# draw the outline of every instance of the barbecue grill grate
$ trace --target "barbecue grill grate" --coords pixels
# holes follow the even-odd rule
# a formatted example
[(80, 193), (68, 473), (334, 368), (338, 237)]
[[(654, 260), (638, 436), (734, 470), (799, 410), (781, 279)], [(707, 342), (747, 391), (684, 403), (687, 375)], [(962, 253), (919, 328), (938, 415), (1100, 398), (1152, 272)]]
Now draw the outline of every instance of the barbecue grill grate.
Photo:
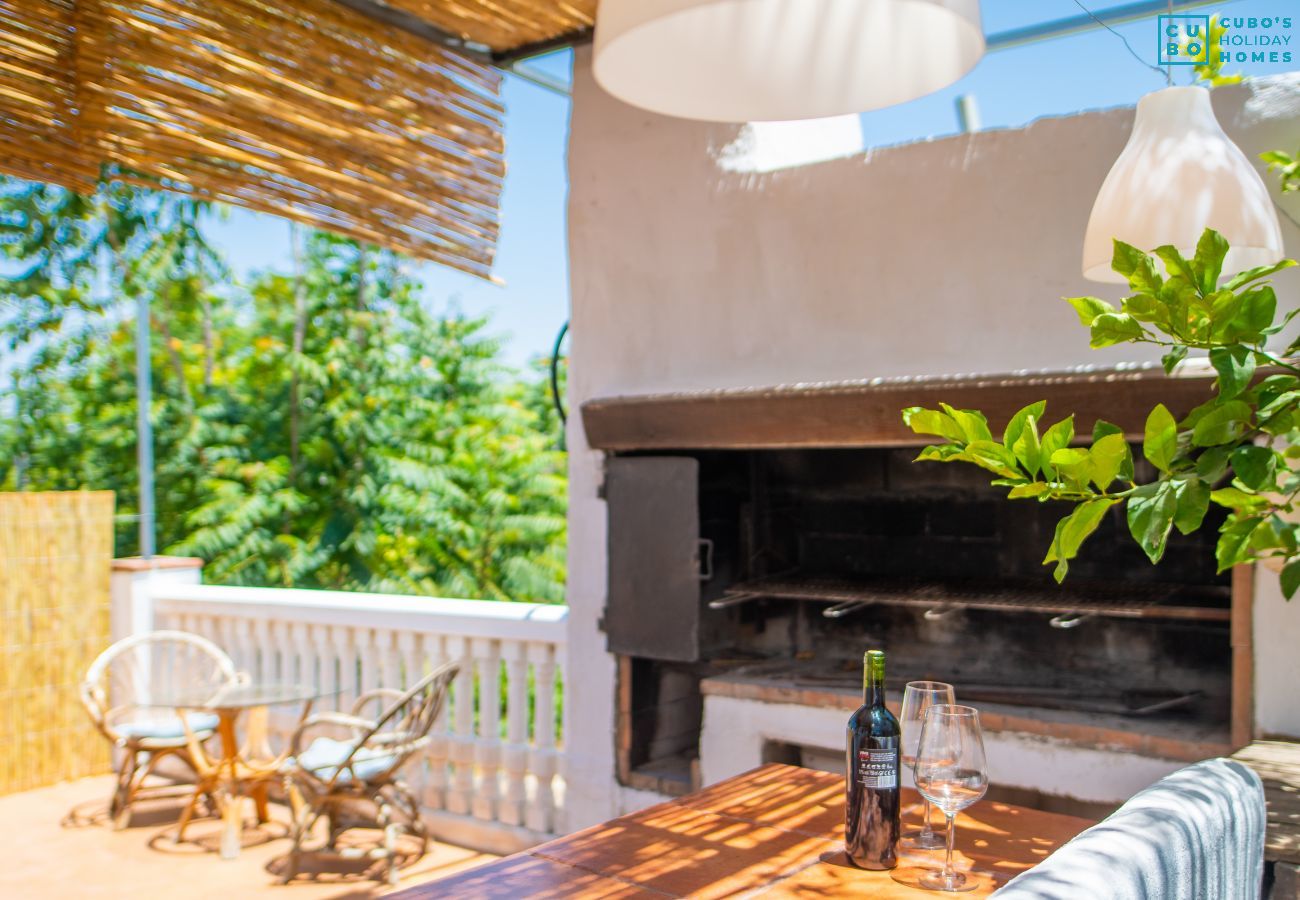
[(710, 605), (717, 609), (761, 598), (784, 599), (835, 604), (822, 613), (834, 619), (876, 604), (923, 608), (931, 619), (963, 609), (1050, 614), (1056, 616), (1052, 624), (1066, 629), (1091, 616), (1144, 619), (1154, 618), (1229, 622), (1230, 590), (1225, 587), (1199, 587), (1182, 585), (1091, 582), (1060, 587), (1006, 579), (994, 581), (937, 581), (886, 577), (858, 580), (818, 577), (793, 577), (787, 575), (749, 580), (727, 587), (723, 597)]

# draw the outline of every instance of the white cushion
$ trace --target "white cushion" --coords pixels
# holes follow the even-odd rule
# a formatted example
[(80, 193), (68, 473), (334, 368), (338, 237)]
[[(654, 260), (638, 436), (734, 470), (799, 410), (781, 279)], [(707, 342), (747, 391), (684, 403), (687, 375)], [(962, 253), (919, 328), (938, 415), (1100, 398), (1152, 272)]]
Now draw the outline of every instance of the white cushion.
[[(180, 740), (185, 738), (185, 729), (180, 716), (173, 714), (162, 714), (115, 722), (112, 728), (119, 734), (129, 738), (161, 740)], [(219, 719), (216, 714), (201, 712), (185, 713), (191, 731), (198, 737), (206, 737), (216, 729)]]
[[(334, 777), (335, 770), (346, 760), (354, 745), (349, 742), (318, 736), (295, 760), (297, 766), (311, 772), (319, 778), (327, 781)], [(384, 773), (395, 763), (396, 755), (374, 748), (362, 748), (352, 758), (349, 767), (340, 773), (338, 781), (344, 783), (351, 781), (354, 773), (356, 777), (364, 781)]]
[(1233, 759), (1213, 759), (1181, 769), (1136, 795), (1103, 822), (1084, 831), (1032, 869), (1022, 873), (993, 895), (1000, 900), (1150, 900), (1154, 898), (1191, 898), (1211, 900), (1259, 900), (1263, 872), (1266, 808), (1262, 783), (1254, 771)]

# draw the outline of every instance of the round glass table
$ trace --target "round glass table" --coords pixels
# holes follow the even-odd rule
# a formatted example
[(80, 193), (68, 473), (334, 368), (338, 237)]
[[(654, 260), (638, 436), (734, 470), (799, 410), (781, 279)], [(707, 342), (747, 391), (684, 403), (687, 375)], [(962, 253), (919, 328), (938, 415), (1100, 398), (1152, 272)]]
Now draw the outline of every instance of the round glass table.
[[(244, 796), (253, 798), (259, 823), (267, 822), (267, 791), (271, 780), (281, 772), (287, 753), (275, 754), (268, 744), (267, 707), (301, 703), (300, 723), (310, 714), (312, 703), (326, 693), (315, 688), (294, 683), (258, 682), (243, 679), (220, 686), (155, 686), (144, 706), (173, 709), (181, 720), (189, 741), (189, 749), (197, 776), (195, 790), (179, 821), (174, 841), (180, 842), (203, 795), (214, 798), (223, 823), (219, 854), (224, 860), (237, 858), (241, 848), (242, 820), (240, 810)], [(220, 756), (212, 756), (191, 727), (191, 715), (197, 711), (216, 715), (215, 731), (220, 747)], [(245, 740), (241, 745), (237, 732), (238, 719), (249, 712)]]

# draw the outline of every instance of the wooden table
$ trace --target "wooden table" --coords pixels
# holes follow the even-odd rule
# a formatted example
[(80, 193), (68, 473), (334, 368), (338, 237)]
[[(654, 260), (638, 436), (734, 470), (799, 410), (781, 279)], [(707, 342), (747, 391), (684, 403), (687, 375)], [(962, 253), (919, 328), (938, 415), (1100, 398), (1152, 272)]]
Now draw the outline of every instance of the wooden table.
[[(911, 880), (922, 868), (941, 865), (942, 851), (909, 852), (903, 865), (892, 873), (860, 870), (848, 864), (843, 853), (844, 790), (842, 777), (791, 766), (769, 764), (701, 791), (583, 830), (473, 870), (392, 895), (408, 900), (437, 897), (526, 898), (721, 897), (742, 894), (774, 898), (860, 896), (879, 898), (932, 898), (944, 895), (899, 883), (894, 875)], [(1087, 820), (983, 800), (958, 817), (958, 866), (981, 877), (980, 887), (959, 897), (984, 897), (1015, 875), (1035, 865), (1057, 847), (1094, 823)], [(906, 790), (905, 801), (920, 803), (917, 794)]]
[(1262, 779), (1267, 806), (1267, 827), (1264, 857), (1267, 863), (1274, 867), (1273, 897), (1300, 897), (1300, 743), (1281, 741), (1256, 741), (1233, 754), (1233, 758), (1251, 767)]

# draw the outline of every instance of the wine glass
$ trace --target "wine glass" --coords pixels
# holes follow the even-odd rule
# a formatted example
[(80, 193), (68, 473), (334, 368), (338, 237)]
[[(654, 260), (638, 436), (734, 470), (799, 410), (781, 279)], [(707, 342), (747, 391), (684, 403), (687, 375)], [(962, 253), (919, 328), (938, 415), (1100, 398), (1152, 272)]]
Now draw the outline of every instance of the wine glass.
[(980, 882), (954, 870), (952, 862), (955, 834), (955, 814), (985, 796), (988, 783), (986, 761), (978, 713), (972, 706), (932, 705), (926, 712), (918, 746), (915, 773), (917, 788), (923, 796), (942, 810), (947, 818), (946, 856), (943, 869), (926, 871), (920, 878), (920, 884), (929, 889), (954, 892), (973, 889)]
[[(951, 705), (955, 703), (954, 690), (951, 684), (932, 681), (913, 681), (906, 684), (899, 718), (902, 730), (901, 757), (904, 766), (914, 771), (925, 712), (933, 705)], [(923, 825), (921, 829), (907, 831), (902, 838), (911, 846), (923, 849), (937, 849), (944, 846), (943, 840), (931, 828), (931, 805), (929, 800), (923, 797)]]

